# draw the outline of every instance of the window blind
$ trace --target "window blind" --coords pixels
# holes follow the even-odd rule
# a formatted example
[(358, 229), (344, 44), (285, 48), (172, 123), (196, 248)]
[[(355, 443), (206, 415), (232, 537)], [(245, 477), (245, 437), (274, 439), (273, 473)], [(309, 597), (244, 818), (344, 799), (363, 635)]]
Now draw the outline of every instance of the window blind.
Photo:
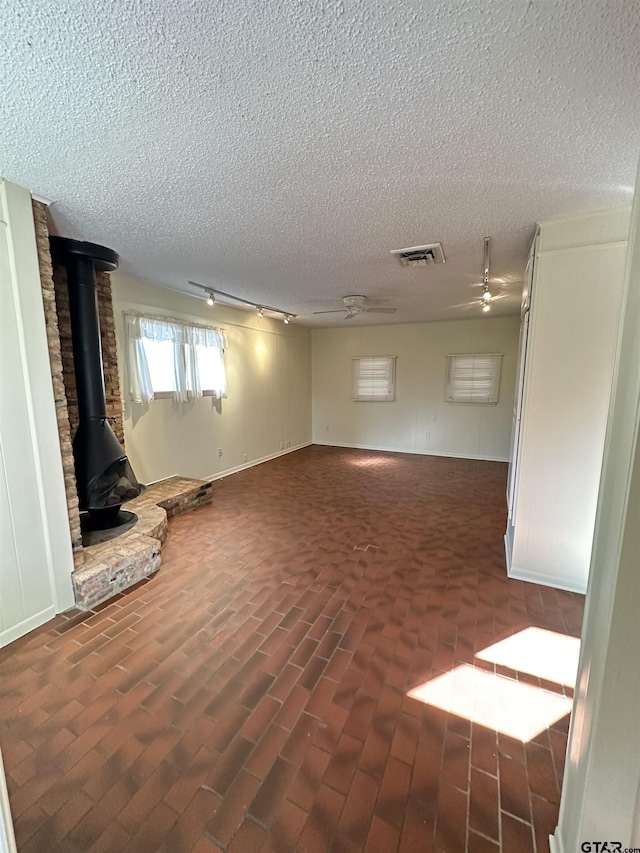
[(352, 397), (353, 401), (375, 401), (386, 402), (393, 401), (395, 397), (395, 370), (396, 356), (383, 356), (381, 357), (359, 357), (353, 359), (353, 386)]
[(499, 385), (502, 354), (491, 353), (487, 354), (459, 354), (447, 355), (445, 400), (454, 403), (479, 404), (495, 404), (498, 400)]

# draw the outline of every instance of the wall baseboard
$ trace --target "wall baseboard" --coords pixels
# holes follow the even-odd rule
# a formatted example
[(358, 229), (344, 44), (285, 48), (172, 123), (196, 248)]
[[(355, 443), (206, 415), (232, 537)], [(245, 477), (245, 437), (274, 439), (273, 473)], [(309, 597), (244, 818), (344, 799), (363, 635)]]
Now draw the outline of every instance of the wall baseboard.
[(528, 570), (519, 568), (511, 564), (508, 568), (507, 574), (509, 578), (537, 584), (553, 588), (581, 594), (586, 594), (587, 584), (578, 582), (567, 582), (566, 578), (562, 576), (547, 575), (542, 576)]
[(18, 639), (53, 618), (56, 614), (55, 606), (51, 605), (38, 613), (5, 630), (0, 633), (0, 648), (1, 648)]
[(308, 441), (276, 452), (266, 456), (234, 467), (215, 474), (208, 475), (202, 478), (212, 482), (216, 480), (221, 479), (238, 472), (264, 463), (312, 445), (312, 441)]
[(559, 831), (559, 828), (556, 828), (554, 835), (549, 835), (549, 841), (550, 853), (564, 853), (564, 849)]
[(461, 454), (450, 452), (438, 452), (415, 449), (411, 449), (389, 446), (380, 446), (313, 440), (311, 443), (315, 445), (374, 451), (389, 452), (417, 455), (435, 456), (449, 458), (458, 458), (482, 461), (509, 462), (508, 457), (500, 457), (481, 455), (465, 454)]

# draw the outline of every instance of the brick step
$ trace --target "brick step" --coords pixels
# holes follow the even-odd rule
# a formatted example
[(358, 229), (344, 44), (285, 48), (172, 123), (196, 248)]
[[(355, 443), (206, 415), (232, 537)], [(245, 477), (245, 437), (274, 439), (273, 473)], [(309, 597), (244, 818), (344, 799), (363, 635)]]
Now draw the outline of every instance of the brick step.
[(141, 497), (129, 502), (125, 506), (126, 510), (136, 513), (138, 519), (133, 528), (112, 540), (84, 548), (84, 565), (73, 573), (73, 584), (77, 607), (87, 611), (154, 573), (160, 568), (161, 560), (160, 551), (168, 536), (168, 519), (212, 501), (212, 483), (205, 481), (175, 476), (151, 485)]

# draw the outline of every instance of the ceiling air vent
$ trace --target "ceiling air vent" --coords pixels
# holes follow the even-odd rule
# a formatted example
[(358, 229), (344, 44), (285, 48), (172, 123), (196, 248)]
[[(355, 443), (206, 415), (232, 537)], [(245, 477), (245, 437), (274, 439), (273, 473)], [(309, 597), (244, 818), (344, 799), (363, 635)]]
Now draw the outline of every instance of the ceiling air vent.
[(397, 255), (400, 261), (403, 266), (423, 266), (433, 264), (441, 264), (445, 263), (444, 253), (440, 243), (434, 243), (421, 246), (417, 246), (403, 249), (391, 250), (391, 255)]

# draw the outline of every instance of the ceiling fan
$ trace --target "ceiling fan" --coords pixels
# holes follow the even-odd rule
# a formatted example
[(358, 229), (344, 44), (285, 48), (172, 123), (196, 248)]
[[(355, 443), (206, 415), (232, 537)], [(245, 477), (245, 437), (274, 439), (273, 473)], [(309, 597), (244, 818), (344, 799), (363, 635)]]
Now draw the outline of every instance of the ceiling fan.
[(396, 312), (397, 308), (373, 307), (367, 307), (367, 297), (362, 295), (349, 295), (342, 298), (344, 309), (337, 309), (326, 311), (317, 311), (312, 313), (317, 314), (322, 314), (341, 313), (346, 312), (344, 319), (348, 320), (352, 319), (361, 313), (391, 314)]

